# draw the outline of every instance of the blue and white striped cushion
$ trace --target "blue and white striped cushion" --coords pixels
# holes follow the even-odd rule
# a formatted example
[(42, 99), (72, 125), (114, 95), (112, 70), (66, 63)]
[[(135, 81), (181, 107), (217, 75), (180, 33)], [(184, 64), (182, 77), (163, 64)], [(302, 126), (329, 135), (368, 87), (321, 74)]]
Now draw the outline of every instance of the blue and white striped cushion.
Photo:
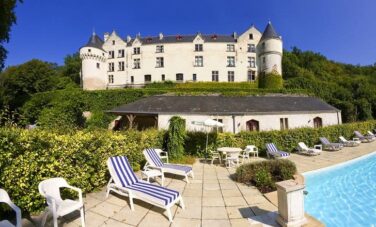
[(286, 157), (290, 155), (289, 153), (282, 151), (278, 150), (274, 143), (268, 143), (270, 144), (266, 144), (266, 147), (268, 151), (268, 153), (272, 155), (272, 156), (277, 155), (281, 156), (282, 157)]
[(117, 176), (121, 183), (123, 187), (125, 187), (129, 185), (131, 185), (138, 182), (138, 180), (133, 171), (129, 163), (127, 158), (124, 156), (118, 156), (116, 157), (112, 157), (110, 158), (112, 166), (115, 171)]
[(163, 163), (160, 158), (156, 151), (152, 148), (150, 149), (146, 149), (148, 155), (153, 163), (149, 163), (151, 164), (158, 167), (162, 167), (163, 165)]
[(167, 205), (172, 202), (179, 197), (179, 192), (174, 190), (169, 189), (164, 187), (140, 181), (138, 179), (135, 175), (129, 163), (127, 158), (124, 156), (119, 156), (115, 157), (110, 158), (112, 166), (116, 173), (117, 178), (119, 179), (123, 187), (133, 190), (137, 192), (137, 194), (143, 194), (149, 197), (154, 201), (163, 205)]
[(190, 173), (188, 172), (192, 171), (192, 167), (180, 165), (166, 164), (165, 163), (162, 167), (162, 168), (166, 168), (178, 170), (183, 171), (186, 173)]
[(354, 133), (357, 137), (361, 139), (365, 137), (358, 131), (354, 131)]
[(320, 137), (321, 144), (322, 143), (325, 145), (330, 144), (330, 143), (327, 138), (323, 137)]
[(133, 190), (146, 195), (153, 198), (153, 200), (158, 200), (155, 202), (157, 202), (166, 206), (167, 205), (174, 201), (175, 199), (179, 197), (179, 192), (174, 190), (169, 189), (158, 185), (154, 185), (149, 183), (143, 182), (138, 182), (134, 184), (129, 186), (124, 187)]

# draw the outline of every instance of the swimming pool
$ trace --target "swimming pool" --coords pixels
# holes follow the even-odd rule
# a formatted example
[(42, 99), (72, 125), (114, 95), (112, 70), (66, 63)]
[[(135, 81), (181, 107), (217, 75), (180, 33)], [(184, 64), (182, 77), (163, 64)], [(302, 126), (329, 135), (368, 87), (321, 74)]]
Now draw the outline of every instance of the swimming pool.
[(334, 226), (376, 226), (376, 151), (371, 154), (342, 164), (316, 171), (309, 172), (304, 174), (306, 182), (306, 189), (309, 193), (305, 197), (305, 210), (310, 214), (324, 223), (329, 227)]

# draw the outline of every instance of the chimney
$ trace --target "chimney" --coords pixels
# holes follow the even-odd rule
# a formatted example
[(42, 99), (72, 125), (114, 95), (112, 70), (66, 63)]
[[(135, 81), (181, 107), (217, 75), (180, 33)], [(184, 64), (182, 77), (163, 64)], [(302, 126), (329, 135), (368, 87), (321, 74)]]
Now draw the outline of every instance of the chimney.
[(106, 42), (107, 41), (109, 37), (109, 33), (107, 32), (105, 33), (104, 34), (104, 41)]
[(160, 32), (159, 35), (159, 39), (162, 40), (163, 38), (163, 33)]
[(233, 38), (236, 39), (237, 39), (237, 33), (235, 32), (233, 32)]
[(127, 42), (130, 42), (131, 40), (131, 36), (129, 35), (128, 34), (126, 38)]

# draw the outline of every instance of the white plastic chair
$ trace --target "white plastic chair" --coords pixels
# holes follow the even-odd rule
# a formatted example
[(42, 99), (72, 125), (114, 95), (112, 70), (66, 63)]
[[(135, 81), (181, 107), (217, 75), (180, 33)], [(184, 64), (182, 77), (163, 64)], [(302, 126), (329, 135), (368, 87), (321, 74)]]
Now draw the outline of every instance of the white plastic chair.
[(22, 222), (21, 217), (21, 212), (20, 208), (15, 205), (10, 199), (9, 195), (8, 194), (4, 189), (0, 189), (0, 203), (4, 203), (6, 204), (14, 210), (16, 214), (16, 226), (11, 223), (7, 220), (0, 221), (0, 227), (20, 227), (22, 226), (21, 223)]
[[(81, 223), (82, 227), (86, 227), (85, 226), (84, 205), (82, 197), (82, 193), (81, 189), (71, 186), (67, 183), (65, 179), (61, 178), (51, 178), (40, 182), (39, 187), (39, 191), (42, 196), (46, 198), (48, 206), (49, 211), (52, 212), (53, 216), (54, 227), (58, 227), (57, 219), (68, 214), (78, 210), (80, 211), (81, 219)], [(60, 193), (60, 188), (68, 188), (78, 192), (79, 197), (79, 201), (67, 199), (62, 200)], [(44, 226), (45, 219), (41, 225)]]
[(215, 159), (219, 159), (218, 160), (221, 165), (221, 156), (219, 152), (216, 152), (212, 150), (209, 150), (211, 156), (210, 158), (211, 164), (212, 166), (215, 160)]
[(244, 150), (240, 156), (242, 159), (242, 163), (244, 163), (244, 161), (246, 158), (248, 162), (250, 159), (250, 154), (253, 154), (254, 157), (258, 156), (258, 148), (256, 146), (252, 145), (248, 145)]
[(227, 168), (233, 167), (234, 166), (238, 166), (239, 164), (239, 156), (240, 152), (226, 152), (225, 157), (225, 164)]
[(159, 156), (162, 161), (163, 159), (167, 162), (164, 163), (169, 163), (168, 152), (166, 151), (161, 150), (163, 149), (155, 149), (155, 150)]

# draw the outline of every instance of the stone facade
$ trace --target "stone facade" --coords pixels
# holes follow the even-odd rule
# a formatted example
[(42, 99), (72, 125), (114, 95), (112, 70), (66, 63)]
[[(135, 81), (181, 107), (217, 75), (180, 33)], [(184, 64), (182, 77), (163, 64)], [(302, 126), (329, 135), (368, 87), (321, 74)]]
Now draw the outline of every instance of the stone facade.
[(106, 33), (103, 41), (94, 33), (88, 43), (79, 50), (82, 61), (82, 85), (84, 90), (92, 90), (114, 88), (130, 86), (141, 86), (147, 83), (166, 81), (182, 82), (199, 81), (239, 82), (246, 81), (254, 81), (260, 73), (274, 71), (282, 74), (282, 54), (283, 46), (281, 37), (276, 33), (270, 21), (263, 33), (252, 26), (240, 35), (235, 34), (229, 35), (206, 35), (199, 33), (195, 35), (185, 35), (165, 36), (161, 33), (154, 37), (142, 37), (138, 35), (133, 38), (128, 36), (123, 40), (115, 31), (110, 34)]

